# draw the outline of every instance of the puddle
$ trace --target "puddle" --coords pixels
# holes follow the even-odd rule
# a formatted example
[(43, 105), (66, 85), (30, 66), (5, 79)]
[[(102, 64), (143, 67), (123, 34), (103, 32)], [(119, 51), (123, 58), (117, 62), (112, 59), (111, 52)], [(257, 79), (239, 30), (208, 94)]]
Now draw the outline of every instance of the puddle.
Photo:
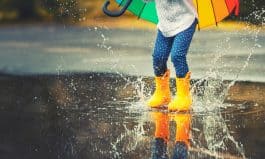
[[(154, 117), (154, 113), (162, 113), (149, 110), (144, 103), (152, 87), (152, 80), (147, 78), (117, 74), (90, 73), (86, 74), (27, 76), (13, 76), (1, 75), (0, 121), (1, 131), (0, 157), (4, 159), (17, 158), (61, 158), (65, 159), (84, 158), (150, 158), (152, 154), (152, 144), (155, 137), (156, 126)], [(264, 108), (264, 103), (256, 103), (254, 98), (252, 102), (242, 101), (230, 94), (230, 99), (222, 103), (216, 100), (210, 100), (206, 102), (201, 102), (202, 92), (195, 90), (193, 110), (190, 114), (189, 153), (189, 158), (261, 158), (265, 155), (263, 151), (265, 141), (264, 134), (265, 127)], [(169, 129), (167, 151), (169, 156), (172, 156), (175, 141), (177, 120), (179, 113), (164, 113), (168, 120)], [(250, 83), (242, 82), (237, 82), (238, 88), (244, 89)], [(263, 83), (251, 83), (261, 89), (265, 87)], [(195, 89), (201, 90), (204, 85)], [(219, 109), (202, 109), (205, 108), (218, 108)]]

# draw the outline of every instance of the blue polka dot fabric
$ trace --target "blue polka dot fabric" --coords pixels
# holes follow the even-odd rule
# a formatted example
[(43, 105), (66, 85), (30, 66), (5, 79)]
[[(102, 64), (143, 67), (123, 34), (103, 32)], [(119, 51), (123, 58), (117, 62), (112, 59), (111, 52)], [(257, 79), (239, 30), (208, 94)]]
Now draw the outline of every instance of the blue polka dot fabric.
[(187, 29), (183, 31), (172, 37), (165, 37), (159, 29), (158, 32), (155, 44), (154, 52), (152, 56), (153, 56), (153, 66), (154, 72), (156, 76), (161, 76), (166, 72), (167, 68), (167, 61), (169, 57), (170, 53), (171, 55), (171, 60), (174, 65), (175, 70), (177, 78), (183, 78), (189, 70), (186, 57), (192, 38), (196, 28), (197, 20), (195, 20), (193, 24)]

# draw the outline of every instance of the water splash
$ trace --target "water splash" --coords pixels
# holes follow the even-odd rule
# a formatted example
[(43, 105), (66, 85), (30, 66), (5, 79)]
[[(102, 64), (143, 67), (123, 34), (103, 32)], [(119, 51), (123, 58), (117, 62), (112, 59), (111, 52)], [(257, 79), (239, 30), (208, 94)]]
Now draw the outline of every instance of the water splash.
[[(194, 147), (199, 149), (206, 146), (206, 150), (204, 150), (200, 153), (208, 152), (208, 155), (218, 158), (223, 158), (218, 152), (230, 153), (231, 150), (236, 155), (242, 158), (246, 158), (244, 151), (243, 145), (236, 141), (236, 139), (232, 136), (230, 131), (226, 124), (226, 120), (223, 118), (221, 113), (222, 109), (233, 106), (233, 105), (224, 103), (229, 89), (238, 79), (240, 75), (247, 67), (256, 48), (261, 47), (258, 43), (258, 36), (259, 30), (250, 30), (246, 26), (244, 33), (240, 32), (233, 33), (229, 32), (225, 33), (225, 38), (220, 40), (219, 44), (216, 48), (215, 56), (210, 69), (205, 73), (205, 77), (193, 84), (192, 91), (194, 95), (194, 112), (203, 116), (199, 121), (202, 126), (200, 129), (204, 136), (205, 144), (201, 143), (200, 139), (194, 138), (193, 141)], [(229, 54), (232, 47), (231, 43), (232, 41), (231, 35), (240, 33), (242, 44), (242, 48), (247, 49), (249, 53), (239, 69), (235, 71), (235, 78), (230, 82), (226, 82), (223, 77), (228, 73), (224, 68), (229, 68), (229, 66), (223, 63), (222, 59)], [(138, 97), (138, 101), (133, 104), (129, 104), (128, 111), (133, 112), (146, 112), (146, 106), (142, 103), (146, 100), (146, 96), (150, 96), (150, 91), (145, 90), (146, 82), (142, 76), (132, 80), (118, 72), (127, 82), (125, 87), (132, 86), (135, 90), (135, 97)], [(128, 130), (125, 125), (126, 133), (121, 134), (121, 135), (117, 141), (113, 143), (113, 152), (117, 152), (119, 151), (115, 145), (122, 142), (125, 138), (129, 139), (131, 135), (135, 137), (131, 142), (131, 145), (126, 148), (134, 150), (144, 135), (143, 130), (138, 128), (142, 126), (142, 122), (139, 122), (135, 129)], [(146, 118), (141, 115), (136, 118), (142, 119)], [(249, 46), (244, 44), (252, 42), (253, 45)], [(116, 154), (117, 155), (123, 154), (121, 152)], [(195, 114), (194, 118), (197, 118)]]
[[(236, 105), (226, 104), (225, 101), (229, 88), (233, 86), (240, 76), (248, 66), (256, 50), (262, 46), (259, 42), (258, 36), (261, 30), (261, 27), (252, 28), (249, 23), (243, 30), (234, 32), (229, 32), (225, 33), (225, 39), (220, 40), (219, 44), (216, 50), (216, 55), (212, 61), (211, 68), (205, 73), (205, 77), (195, 83), (194, 83), (192, 91), (195, 96), (194, 105), (194, 111), (198, 113), (202, 113), (202, 118), (198, 121), (202, 125), (204, 138), (207, 145), (207, 149), (211, 152), (211, 156), (215, 156), (217, 159), (216, 155), (219, 151), (223, 152), (235, 151), (233, 152), (235, 155), (239, 155), (243, 158), (246, 158), (243, 146), (232, 136), (230, 131), (226, 124), (227, 121), (223, 118), (221, 111), (222, 109), (235, 106)], [(241, 66), (236, 70), (230, 70), (228, 69), (230, 66), (223, 63), (221, 59), (230, 54), (232, 38), (229, 38), (236, 33), (241, 39), (241, 43), (238, 47), (249, 52), (244, 61), (242, 61)], [(262, 19), (262, 26), (264, 23), (264, 10), (260, 11), (254, 12), (251, 16), (253, 16), (257, 19)], [(223, 77), (230, 71), (234, 72), (234, 77), (230, 82), (226, 82), (224, 78)], [(193, 141), (195, 145), (199, 148), (203, 146), (200, 139), (194, 139)]]
[(101, 27), (94, 27), (94, 31), (101, 39), (101, 43), (98, 43), (97, 46), (98, 47), (102, 49), (105, 49), (107, 52), (108, 53), (112, 56), (113, 56), (114, 52), (111, 45), (107, 44), (110, 39), (109, 40), (109, 36), (108, 38), (103, 31), (103, 29), (108, 30), (109, 30), (109, 29)]
[[(112, 149), (111, 151), (114, 158), (122, 158), (123, 154), (130, 153), (137, 150), (139, 146), (145, 145), (145, 144), (149, 139), (150, 138), (146, 135), (146, 131), (144, 127), (145, 123), (142, 121), (141, 121), (137, 123), (138, 124), (132, 127), (134, 128), (128, 128), (125, 124), (123, 125), (125, 130), (125, 132), (120, 134), (120, 136), (112, 143), (111, 144)], [(118, 146), (119, 145), (124, 145), (120, 148), (117, 148)]]

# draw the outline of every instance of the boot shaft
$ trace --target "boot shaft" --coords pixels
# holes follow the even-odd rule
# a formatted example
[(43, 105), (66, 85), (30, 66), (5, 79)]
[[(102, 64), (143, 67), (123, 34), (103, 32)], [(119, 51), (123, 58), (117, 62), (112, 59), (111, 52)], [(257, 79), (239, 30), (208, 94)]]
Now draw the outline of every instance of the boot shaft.
[(163, 76), (159, 77), (155, 77), (155, 81), (156, 89), (165, 89), (169, 88), (170, 71), (168, 69)]
[(176, 78), (176, 86), (177, 96), (189, 96), (190, 94), (190, 78), (191, 72), (188, 72), (184, 78)]

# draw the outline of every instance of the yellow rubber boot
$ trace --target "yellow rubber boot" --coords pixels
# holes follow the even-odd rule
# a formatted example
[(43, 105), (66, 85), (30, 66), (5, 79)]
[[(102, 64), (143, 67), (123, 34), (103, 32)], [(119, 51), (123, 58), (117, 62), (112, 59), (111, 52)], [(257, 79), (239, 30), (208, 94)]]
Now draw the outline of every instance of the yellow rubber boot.
[(170, 71), (168, 69), (162, 77), (155, 77), (155, 84), (156, 86), (155, 91), (151, 98), (148, 100), (147, 105), (152, 108), (158, 108), (166, 105), (170, 102), (171, 98), (169, 84), (170, 75)]
[(190, 72), (188, 72), (184, 78), (176, 78), (176, 92), (177, 90), (176, 96), (173, 101), (170, 102), (168, 106), (168, 110), (171, 111), (189, 111), (192, 103), (192, 98), (190, 92)]

